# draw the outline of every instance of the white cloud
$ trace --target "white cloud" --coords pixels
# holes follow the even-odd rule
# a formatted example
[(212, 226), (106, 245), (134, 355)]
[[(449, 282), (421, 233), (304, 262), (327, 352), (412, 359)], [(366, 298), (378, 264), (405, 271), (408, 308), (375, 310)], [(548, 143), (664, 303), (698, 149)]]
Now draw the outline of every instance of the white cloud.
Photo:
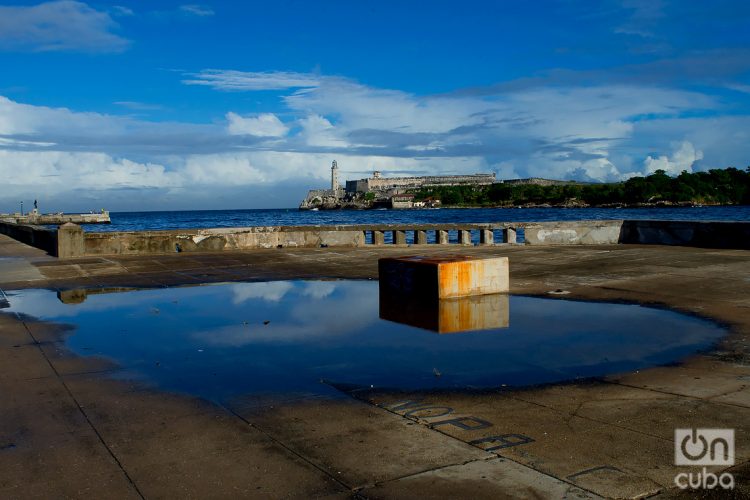
[[(596, 181), (616, 181), (662, 168), (674, 174), (684, 170), (745, 165), (750, 139), (750, 116), (705, 116), (721, 109), (721, 104), (707, 94), (666, 88), (630, 85), (602, 85), (594, 87), (544, 87), (491, 93), (483, 92), (420, 96), (396, 90), (377, 89), (341, 78), (282, 72), (223, 74), (214, 81), (218, 89), (255, 90), (281, 87), (286, 123), (271, 113), (243, 116), (230, 111), (224, 124), (173, 123), (23, 104), (0, 96), (0, 148), (10, 180), (0, 198), (7, 203), (38, 192), (78, 200), (77, 187), (99, 193), (119, 190), (157, 190), (163, 202), (188, 206), (200, 198), (202, 207), (225, 207), (231, 193), (234, 205), (256, 207), (261, 202), (256, 193), (267, 192), (275, 206), (295, 206), (309, 188), (326, 186), (331, 161), (337, 158), (343, 178), (361, 178), (378, 169), (389, 175), (457, 174), (496, 171), (499, 179), (531, 176)], [(131, 101), (118, 101), (120, 105), (134, 109), (145, 105)], [(26, 168), (37, 176), (19, 176)], [(144, 193), (138, 203), (147, 203), (150, 198)], [(241, 195), (254, 188), (254, 196)]]
[[(223, 186), (241, 184), (264, 183), (270, 181), (272, 173), (257, 167), (251, 155), (242, 153), (226, 153), (213, 155), (191, 155), (185, 160), (184, 166), (177, 168), (187, 185), (214, 186)], [(277, 176), (275, 180), (280, 180)]]
[(693, 163), (703, 158), (703, 152), (695, 149), (692, 143), (684, 141), (676, 146), (670, 158), (665, 155), (659, 156), (655, 158), (649, 155), (644, 162), (645, 168), (647, 173), (652, 173), (658, 170), (663, 170), (671, 175), (677, 175), (683, 171), (692, 172)]
[(493, 107), (486, 102), (476, 99), (456, 99), (444, 97), (437, 98), (433, 97), (421, 98), (401, 91), (371, 88), (345, 79), (328, 77), (320, 79), (317, 87), (298, 90), (284, 99), (287, 104), (292, 110), (325, 116), (338, 116), (340, 124), (348, 129), (369, 129), (408, 132), (446, 132), (462, 126), (482, 124), (482, 117), (476, 114)]
[(196, 4), (187, 4), (185, 5), (181, 5), (179, 8), (183, 13), (201, 17), (212, 16), (216, 13), (209, 7)]
[(125, 6), (115, 5), (116, 6), (112, 6), (111, 10), (114, 15), (123, 16), (132, 16), (136, 13), (130, 8)]
[(163, 165), (151, 163), (139, 163), (123, 158), (118, 159), (103, 153), (79, 153), (52, 151), (12, 151), (0, 149), (0, 175), (6, 189), (24, 190), (47, 194), (55, 194), (60, 191), (68, 191), (72, 189), (91, 190), (166, 188), (179, 185), (180, 181), (174, 173), (168, 172)]
[(200, 85), (209, 86), (217, 90), (230, 91), (280, 90), (294, 88), (307, 88), (319, 85), (319, 78), (311, 74), (288, 72), (244, 72), (228, 70), (221, 70), (207, 69), (195, 74), (189, 74), (187, 79), (182, 82), (189, 85)]
[(29, 105), (15, 102), (0, 95), (0, 135), (36, 135), (47, 134), (57, 131), (65, 131), (66, 134), (79, 133), (94, 134), (99, 135), (109, 133), (124, 133), (128, 127), (128, 120), (96, 113), (87, 113), (73, 112), (65, 108), (53, 108)]
[(232, 112), (230, 112), (225, 115), (228, 122), (228, 132), (233, 135), (250, 135), (262, 137), (282, 137), (286, 135), (289, 129), (277, 116), (271, 113), (266, 113), (251, 117), (244, 117)]
[(329, 120), (319, 115), (313, 114), (302, 119), (298, 122), (302, 128), (300, 135), (305, 141), (307, 145), (327, 148), (332, 147), (346, 147), (348, 144), (345, 139), (337, 135), (336, 129)]
[(39, 51), (121, 52), (130, 45), (130, 41), (111, 32), (118, 27), (108, 13), (96, 10), (83, 3), (70, 0), (63, 0), (39, 4), (34, 6), (0, 6), (0, 49), (6, 50)]

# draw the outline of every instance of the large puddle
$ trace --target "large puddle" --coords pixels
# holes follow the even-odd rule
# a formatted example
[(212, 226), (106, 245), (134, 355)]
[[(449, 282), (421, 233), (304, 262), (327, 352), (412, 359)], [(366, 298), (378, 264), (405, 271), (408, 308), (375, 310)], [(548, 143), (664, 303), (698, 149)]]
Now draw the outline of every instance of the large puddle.
[(490, 388), (556, 382), (630, 371), (672, 362), (709, 347), (727, 332), (712, 322), (670, 311), (639, 306), (500, 295), (431, 304), (409, 304), (379, 299), (377, 281), (279, 281), (254, 283), (238, 283), (107, 293), (74, 291), (58, 294), (43, 289), (8, 292), (9, 307), (2, 310), (33, 316), (41, 320), (75, 325), (65, 344), (77, 354), (110, 357), (123, 368), (115, 376), (143, 378), (162, 388), (220, 400), (247, 394), (325, 393), (324, 381), (334, 384), (404, 389)]

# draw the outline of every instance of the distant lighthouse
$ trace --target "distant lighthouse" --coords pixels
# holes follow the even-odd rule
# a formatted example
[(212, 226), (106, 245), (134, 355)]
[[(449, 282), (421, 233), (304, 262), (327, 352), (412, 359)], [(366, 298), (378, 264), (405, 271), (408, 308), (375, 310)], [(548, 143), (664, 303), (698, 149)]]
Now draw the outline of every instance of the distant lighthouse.
[(337, 194), (340, 188), (339, 184), (338, 175), (338, 168), (336, 160), (332, 161), (331, 174), (331, 188), (334, 193)]

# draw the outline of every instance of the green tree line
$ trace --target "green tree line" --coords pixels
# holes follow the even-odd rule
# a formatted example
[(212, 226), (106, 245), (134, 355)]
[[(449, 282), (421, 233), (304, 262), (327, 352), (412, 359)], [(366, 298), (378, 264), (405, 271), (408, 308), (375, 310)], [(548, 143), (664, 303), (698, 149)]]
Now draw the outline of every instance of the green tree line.
[(413, 191), (416, 200), (440, 199), (443, 205), (474, 206), (496, 206), (534, 204), (561, 205), (572, 202), (591, 205), (624, 204), (628, 205), (658, 203), (735, 204), (750, 204), (750, 167), (743, 171), (733, 167), (692, 173), (684, 172), (672, 178), (663, 170), (659, 170), (645, 177), (632, 177), (626, 181), (615, 183), (573, 183), (544, 186), (532, 184), (509, 184), (499, 183), (488, 186), (453, 186), (427, 187)]

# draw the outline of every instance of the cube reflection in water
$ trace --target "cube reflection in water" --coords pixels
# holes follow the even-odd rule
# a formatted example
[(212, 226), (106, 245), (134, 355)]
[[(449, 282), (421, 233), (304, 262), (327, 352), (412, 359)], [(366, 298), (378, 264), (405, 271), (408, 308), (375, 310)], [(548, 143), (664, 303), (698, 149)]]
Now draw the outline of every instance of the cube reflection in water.
[(381, 319), (417, 327), (442, 334), (506, 328), (509, 326), (509, 296), (505, 294), (482, 295), (449, 299), (443, 299), (404, 295), (388, 293), (381, 289), (380, 295), (379, 314)]

